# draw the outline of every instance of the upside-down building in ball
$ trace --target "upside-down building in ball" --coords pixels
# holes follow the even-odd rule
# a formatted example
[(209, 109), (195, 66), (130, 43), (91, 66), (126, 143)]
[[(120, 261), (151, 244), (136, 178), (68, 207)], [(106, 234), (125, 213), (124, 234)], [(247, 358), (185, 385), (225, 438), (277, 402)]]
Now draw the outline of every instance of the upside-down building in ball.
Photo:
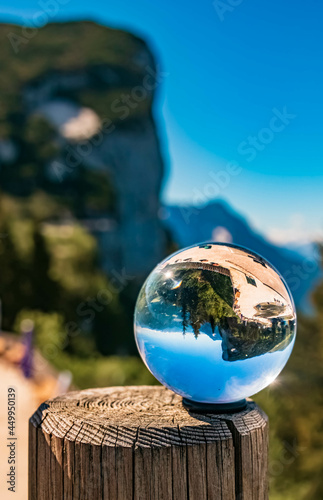
[(292, 297), (285, 282), (276, 269), (260, 256), (249, 250), (232, 245), (215, 243), (206, 243), (182, 250), (172, 255), (156, 267), (146, 280), (138, 297), (135, 316), (135, 331), (138, 348), (147, 366), (158, 380), (186, 398), (202, 402), (219, 403), (234, 402), (257, 392), (275, 379), (287, 361), (293, 347), (296, 331), (296, 313)]

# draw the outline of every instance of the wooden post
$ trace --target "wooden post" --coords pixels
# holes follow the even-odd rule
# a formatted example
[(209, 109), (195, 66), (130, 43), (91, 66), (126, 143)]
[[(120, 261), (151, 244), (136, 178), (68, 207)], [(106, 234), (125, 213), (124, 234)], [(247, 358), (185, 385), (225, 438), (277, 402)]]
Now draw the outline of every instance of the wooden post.
[(43, 403), (30, 420), (29, 469), (29, 500), (245, 500), (268, 500), (267, 462), (268, 458), (268, 424), (267, 417), (254, 402), (250, 401), (245, 410), (235, 414), (201, 414), (189, 412), (183, 407), (181, 398), (162, 386), (140, 386), (136, 387), (119, 387), (72, 392)]

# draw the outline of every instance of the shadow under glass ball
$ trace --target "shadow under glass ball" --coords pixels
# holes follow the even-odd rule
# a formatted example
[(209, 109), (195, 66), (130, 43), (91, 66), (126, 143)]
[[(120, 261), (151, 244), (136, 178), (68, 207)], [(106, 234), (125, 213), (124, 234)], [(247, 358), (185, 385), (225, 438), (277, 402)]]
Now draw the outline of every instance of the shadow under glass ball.
[(293, 348), (296, 332), (296, 313), (292, 297), (280, 274), (262, 257), (244, 248), (226, 244), (206, 243), (182, 250), (172, 255), (155, 268), (145, 282), (138, 297), (135, 313), (135, 336), (139, 351), (147, 367), (160, 382), (187, 400), (212, 404), (224, 404), (237, 402), (258, 392), (274, 381), (286, 363)]

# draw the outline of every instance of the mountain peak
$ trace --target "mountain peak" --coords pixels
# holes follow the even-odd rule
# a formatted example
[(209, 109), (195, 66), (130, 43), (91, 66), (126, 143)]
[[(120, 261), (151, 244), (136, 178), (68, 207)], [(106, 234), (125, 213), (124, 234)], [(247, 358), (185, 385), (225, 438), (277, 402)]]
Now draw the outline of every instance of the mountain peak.
[[(164, 214), (165, 223), (172, 233), (175, 240), (182, 247), (190, 246), (205, 241), (211, 241), (237, 244), (250, 249), (260, 254), (276, 267), (288, 283), (293, 295), (296, 304), (304, 307), (304, 300), (319, 274), (319, 265), (312, 260), (310, 266), (307, 265), (309, 260), (295, 251), (276, 246), (252, 228), (246, 219), (238, 213), (224, 200), (220, 199), (200, 207), (188, 206), (165, 206)], [(312, 270), (309, 272), (298, 273), (304, 266)]]

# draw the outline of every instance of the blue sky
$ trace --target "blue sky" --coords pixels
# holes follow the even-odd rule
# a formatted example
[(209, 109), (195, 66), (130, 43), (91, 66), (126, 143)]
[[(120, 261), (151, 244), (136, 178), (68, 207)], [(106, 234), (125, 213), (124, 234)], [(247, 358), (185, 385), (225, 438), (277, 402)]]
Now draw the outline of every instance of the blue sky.
[[(323, 98), (322, 28), (323, 4), (318, 0), (303, 2), (299, 0), (224, 0), (192, 2), (181, 0), (111, 0), (91, 2), (83, 0), (54, 0), (59, 7), (55, 15), (48, 15), (49, 20), (74, 19), (92, 19), (107, 25), (129, 29), (149, 41), (163, 69), (168, 75), (164, 77), (156, 107), (156, 113), (167, 166), (167, 175), (163, 192), (163, 200), (170, 203), (207, 203), (215, 194), (225, 199), (237, 210), (247, 217), (253, 226), (276, 241), (304, 240), (323, 236), (323, 173), (322, 169), (323, 149)], [(33, 15), (46, 7), (46, 0), (15, 0), (14, 5), (0, 0), (2, 21), (32, 24)], [(233, 176), (228, 165), (233, 161), (240, 166)], [(226, 180), (219, 183), (218, 178)]]

